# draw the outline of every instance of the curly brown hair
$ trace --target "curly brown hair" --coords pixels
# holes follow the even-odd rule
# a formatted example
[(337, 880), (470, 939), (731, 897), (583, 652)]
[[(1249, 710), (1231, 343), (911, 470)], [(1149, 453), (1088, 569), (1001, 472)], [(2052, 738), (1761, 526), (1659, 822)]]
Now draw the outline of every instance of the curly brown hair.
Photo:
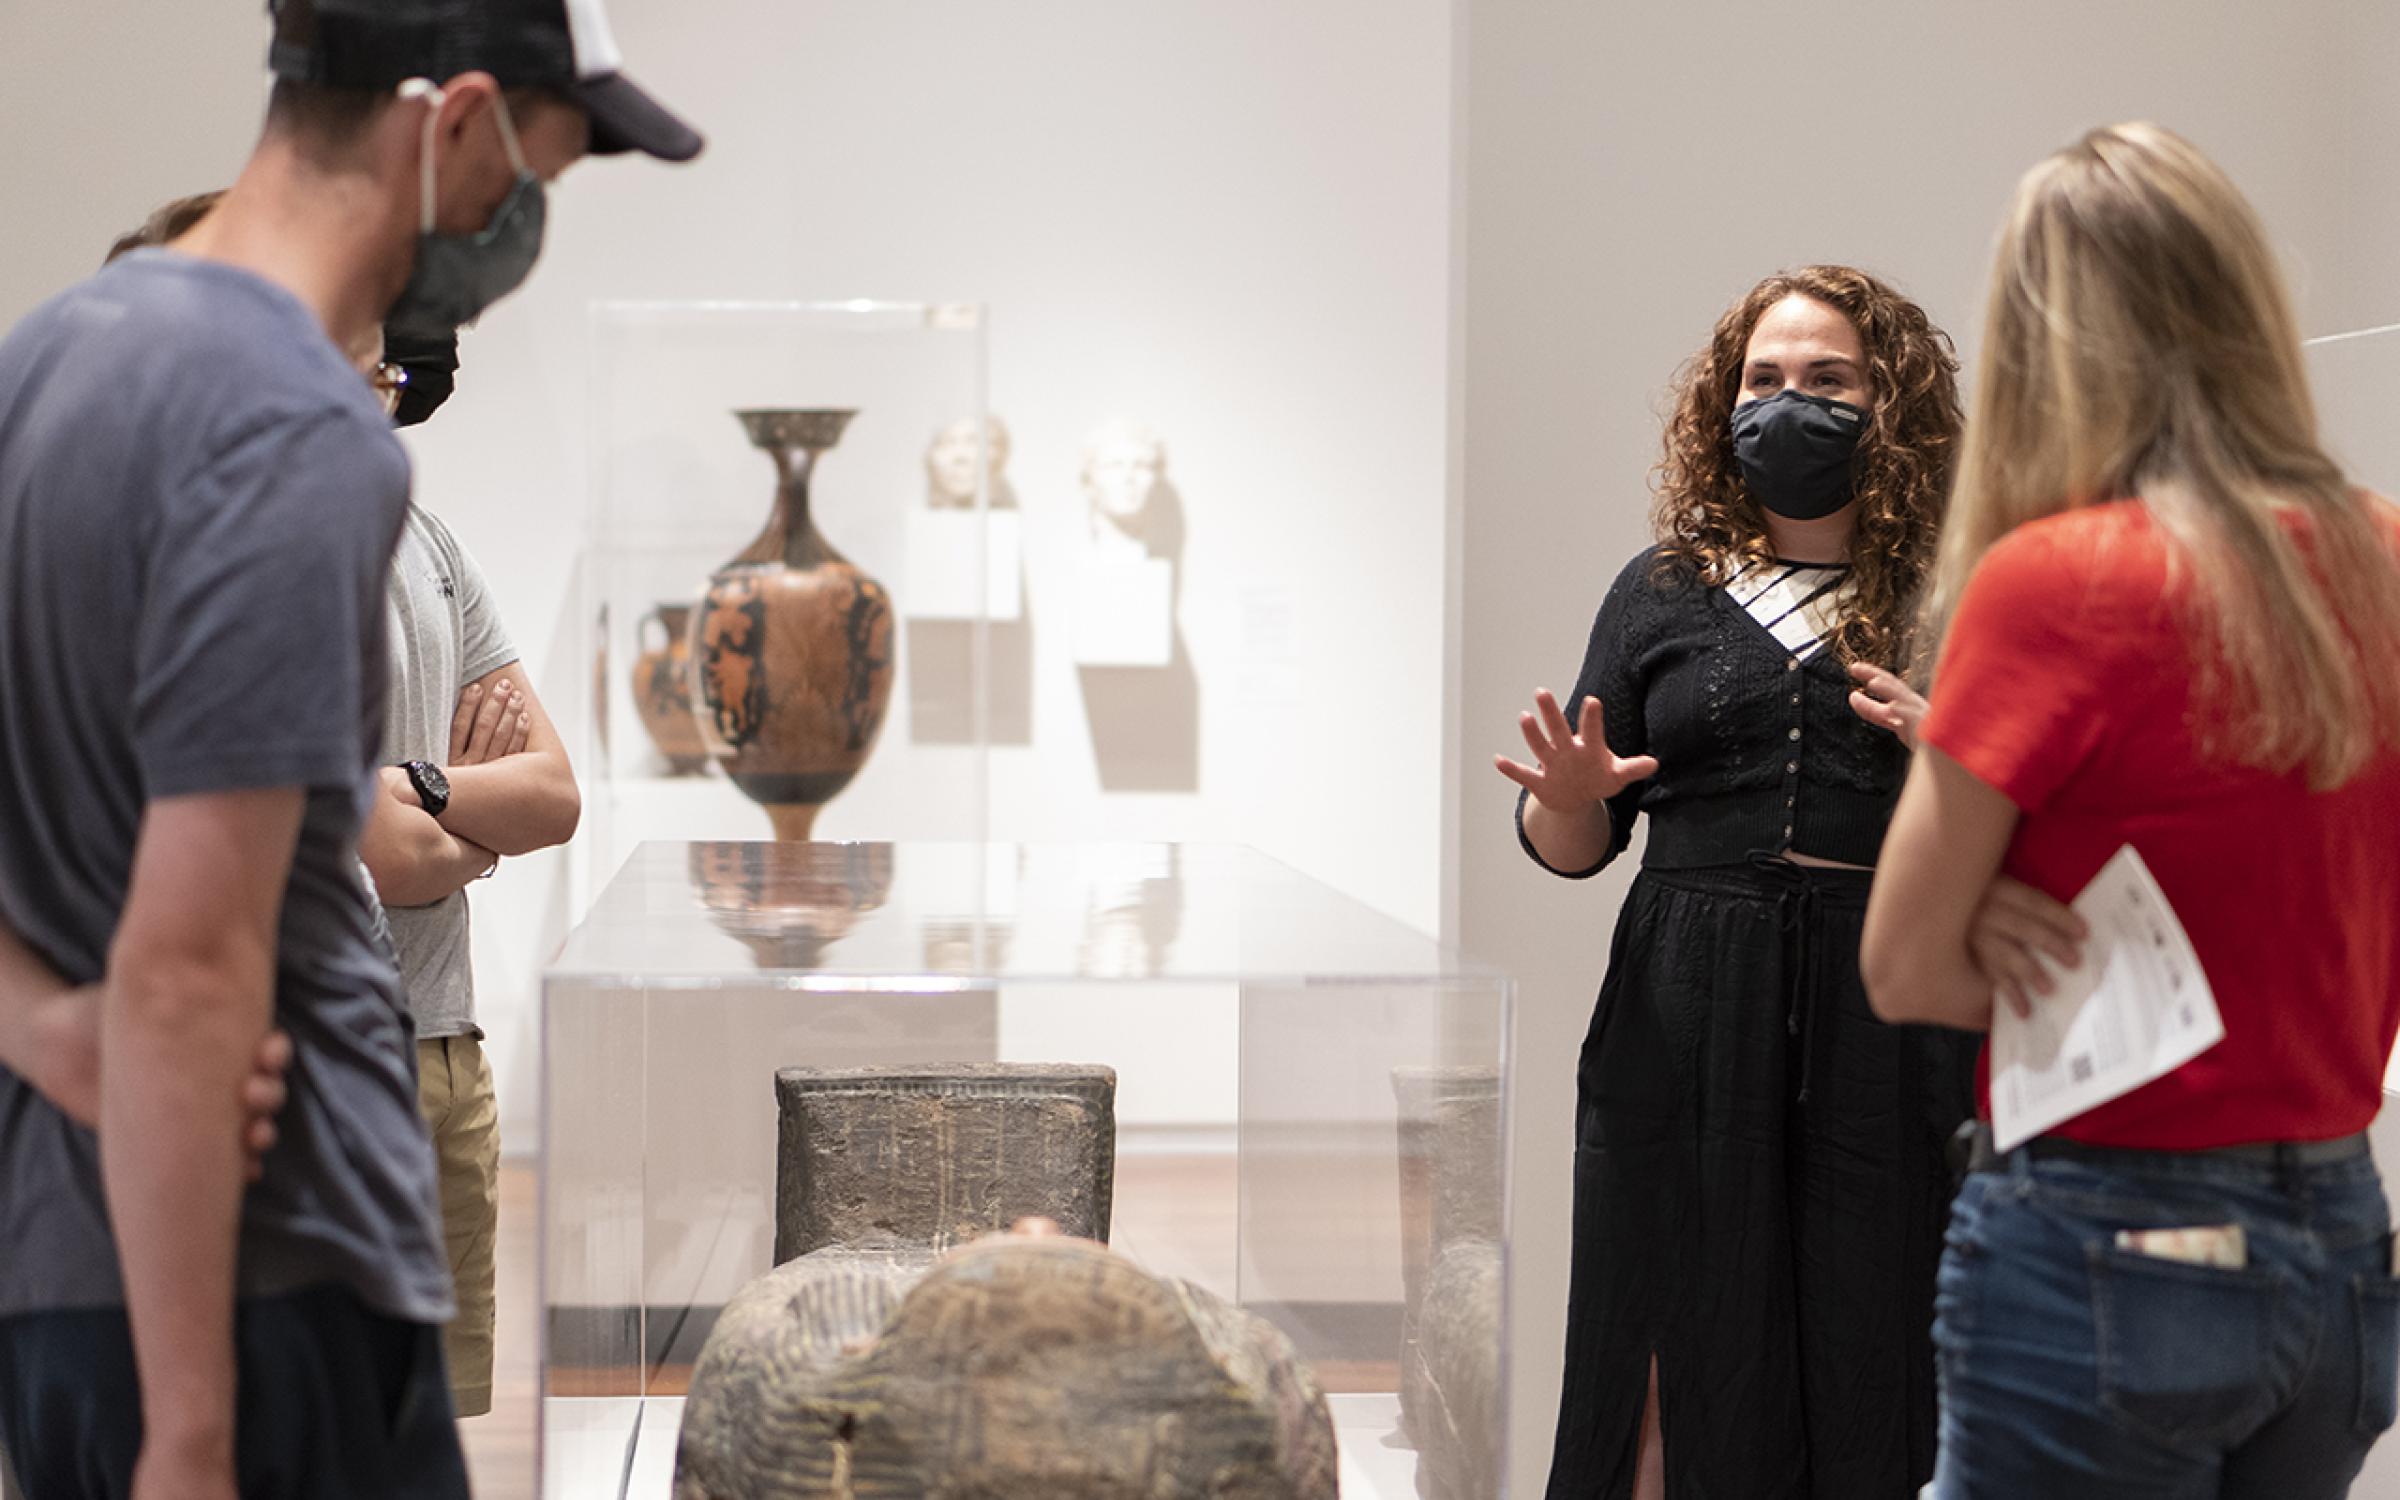
[(1952, 342), (1916, 304), (1873, 276), (1846, 266), (1814, 265), (1770, 275), (1722, 314), (1707, 345), (1678, 371), (1662, 459), (1653, 474), (1653, 524), (1662, 562), (1688, 565), (1713, 586), (1773, 557), (1764, 519), (1736, 461), (1730, 429), (1752, 331), (1764, 313), (1788, 296), (1800, 294), (1840, 311), (1859, 333), (1875, 397), (1870, 421), (1860, 441), (1855, 471), (1859, 513), (1850, 547), (1853, 569), (1832, 647), (1843, 661), (1871, 661), (1905, 671), (1915, 606), (1930, 573), (1963, 423)]

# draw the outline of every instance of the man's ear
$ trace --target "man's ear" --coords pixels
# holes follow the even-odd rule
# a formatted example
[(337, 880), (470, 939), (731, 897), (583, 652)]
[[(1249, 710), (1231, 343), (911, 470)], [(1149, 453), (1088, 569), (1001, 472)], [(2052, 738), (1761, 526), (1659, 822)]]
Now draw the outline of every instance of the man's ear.
[(500, 90), (497, 80), (488, 72), (471, 71), (456, 76), (441, 85), (436, 95), (439, 113), (436, 133), (446, 146), (456, 147), (479, 121), (481, 115), (492, 108)]
[(497, 81), (487, 72), (476, 71), (457, 75), (440, 85), (434, 125), (434, 148), (437, 167), (436, 229), (448, 233), (472, 232), (482, 227), (498, 194), (494, 180), (505, 181), (505, 165), (491, 171), (461, 170), (462, 160), (478, 160), (472, 142), (489, 139), (494, 126), (486, 117), (496, 108), (501, 92)]

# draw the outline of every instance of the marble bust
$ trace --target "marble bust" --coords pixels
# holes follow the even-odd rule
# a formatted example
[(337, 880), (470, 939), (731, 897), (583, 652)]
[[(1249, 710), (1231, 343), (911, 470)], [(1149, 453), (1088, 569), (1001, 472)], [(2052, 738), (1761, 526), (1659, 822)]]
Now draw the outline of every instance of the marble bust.
[(1102, 425), (1087, 438), (1083, 451), (1081, 481), (1089, 517), (1089, 538), (1095, 549), (1114, 555), (1146, 556), (1150, 550), (1145, 539), (1152, 503), (1165, 479), (1166, 454), (1163, 440), (1146, 424), (1119, 420)]
[(975, 418), (963, 418), (938, 432), (926, 454), (929, 504), (938, 509), (971, 509), (975, 506), (979, 479), (985, 483), (991, 506), (1003, 504), (1004, 474), (1011, 448), (1009, 432), (997, 417), (985, 417), (980, 424)]

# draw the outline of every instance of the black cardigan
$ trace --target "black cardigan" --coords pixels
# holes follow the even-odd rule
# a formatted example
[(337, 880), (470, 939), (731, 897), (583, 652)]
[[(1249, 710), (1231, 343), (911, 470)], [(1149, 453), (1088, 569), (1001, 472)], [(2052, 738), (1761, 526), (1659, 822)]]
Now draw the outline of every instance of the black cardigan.
[(1587, 696), (1600, 696), (1609, 744), (1620, 756), (1656, 755), (1660, 770), (1609, 800), (1611, 844), (1590, 869), (1562, 872), (1544, 862), (1523, 830), (1524, 795), (1517, 802), (1518, 835), (1528, 855), (1557, 874), (1580, 879), (1596, 874), (1626, 849), (1637, 812), (1653, 819), (1642, 864), (1664, 870), (1745, 864), (1754, 852), (1792, 852), (1863, 866), (1875, 863), (1908, 760), (1897, 737), (1858, 718), (1847, 705), (1853, 685), (1833, 651), (1800, 662), (1722, 589), (1702, 584), (1687, 564), (1660, 565), (1655, 547), (1636, 557), (1620, 574), (1601, 605), (1566, 715), (1574, 723)]

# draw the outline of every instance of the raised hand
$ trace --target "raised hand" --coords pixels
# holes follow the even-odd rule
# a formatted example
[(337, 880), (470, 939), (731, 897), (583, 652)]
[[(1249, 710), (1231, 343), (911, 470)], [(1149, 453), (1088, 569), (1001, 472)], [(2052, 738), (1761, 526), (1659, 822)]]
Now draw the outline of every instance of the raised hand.
[(1605, 733), (1604, 711), (1597, 696), (1584, 699), (1577, 724), (1570, 726), (1554, 695), (1546, 688), (1536, 692), (1534, 711), (1520, 714), (1520, 728), (1536, 762), (1531, 767), (1503, 756), (1495, 756), (1495, 767), (1544, 806), (1561, 814), (1581, 814), (1658, 771), (1658, 762), (1652, 756), (1618, 757), (1609, 747)]
[(2055, 986), (2042, 959), (2046, 956), (2067, 968), (2079, 962), (2081, 945), (2088, 935), (2086, 924), (2071, 908), (2035, 888), (2005, 876), (1997, 876), (1986, 891), (1972, 920), (1968, 937), (1970, 956), (1996, 993), (2020, 1017), (2030, 1016), (2035, 997), (2051, 994)]
[(1880, 666), (1864, 662), (1850, 664), (1849, 675), (1860, 686), (1850, 694), (1849, 706), (1862, 720), (1895, 734), (1911, 752), (1917, 747), (1917, 728), (1929, 709), (1928, 701), (1897, 675)]

